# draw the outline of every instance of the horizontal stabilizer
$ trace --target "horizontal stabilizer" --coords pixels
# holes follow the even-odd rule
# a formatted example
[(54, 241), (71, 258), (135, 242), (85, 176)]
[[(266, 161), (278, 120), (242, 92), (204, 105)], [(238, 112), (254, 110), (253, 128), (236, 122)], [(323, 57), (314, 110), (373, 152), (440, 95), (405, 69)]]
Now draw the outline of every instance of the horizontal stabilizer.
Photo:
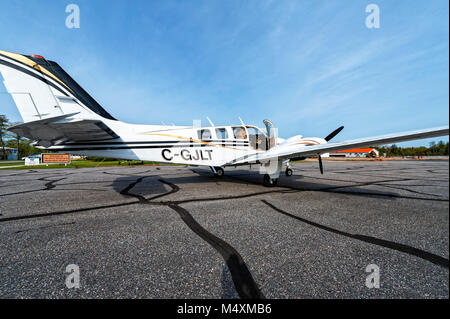
[(74, 117), (77, 113), (73, 113), (60, 116), (29, 122), (11, 127), (9, 130), (21, 136), (37, 141), (37, 144), (41, 146), (48, 147), (65, 142), (97, 141), (104, 140), (108, 140), (120, 137), (112, 131), (109, 127), (100, 120), (94, 119), (82, 119)]

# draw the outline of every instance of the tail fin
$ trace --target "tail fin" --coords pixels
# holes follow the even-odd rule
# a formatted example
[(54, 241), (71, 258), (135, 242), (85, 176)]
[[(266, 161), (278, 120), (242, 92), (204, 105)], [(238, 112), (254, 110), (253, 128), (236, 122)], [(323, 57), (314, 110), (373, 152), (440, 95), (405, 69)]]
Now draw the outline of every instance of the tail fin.
[(0, 50), (0, 71), (4, 79), (4, 84), (7, 91), (12, 97), (25, 123), (68, 114), (78, 113), (81, 118), (103, 118), (111, 120), (116, 120), (107, 112), (60, 67), (57, 63), (47, 60), (40, 56), (25, 56), (20, 54), (12, 53)]

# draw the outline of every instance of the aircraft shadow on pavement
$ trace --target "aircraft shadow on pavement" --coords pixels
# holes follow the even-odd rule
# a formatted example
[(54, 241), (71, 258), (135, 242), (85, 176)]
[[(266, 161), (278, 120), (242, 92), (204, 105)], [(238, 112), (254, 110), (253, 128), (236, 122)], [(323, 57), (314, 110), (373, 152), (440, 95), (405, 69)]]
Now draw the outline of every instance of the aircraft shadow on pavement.
[[(142, 196), (146, 199), (167, 193), (171, 190), (168, 183), (178, 186), (181, 193), (184, 188), (192, 185), (201, 191), (201, 184), (207, 189), (211, 196), (228, 196), (232, 194), (236, 194), (236, 187), (242, 186), (242, 194), (258, 191), (265, 192), (271, 191), (302, 192), (325, 192), (338, 193), (372, 198), (381, 196), (387, 199), (393, 200), (397, 197), (402, 197), (399, 193), (389, 191), (385, 191), (367, 188), (367, 186), (383, 186), (376, 183), (378, 182), (360, 184), (355, 182), (339, 182), (332, 184), (318, 178), (316, 182), (311, 182), (312, 177), (308, 177), (308, 181), (303, 180), (305, 176), (299, 175), (288, 177), (281, 175), (277, 187), (266, 187), (262, 185), (262, 176), (258, 171), (236, 170), (226, 172), (226, 175), (222, 177), (215, 177), (209, 170), (194, 169), (195, 175), (185, 176), (176, 176), (179, 174), (146, 174), (121, 176), (114, 180), (111, 185), (115, 191), (124, 195), (138, 195)], [(256, 189), (247, 190), (243, 185), (255, 185)], [(226, 191), (235, 185), (235, 187), (228, 195)]]

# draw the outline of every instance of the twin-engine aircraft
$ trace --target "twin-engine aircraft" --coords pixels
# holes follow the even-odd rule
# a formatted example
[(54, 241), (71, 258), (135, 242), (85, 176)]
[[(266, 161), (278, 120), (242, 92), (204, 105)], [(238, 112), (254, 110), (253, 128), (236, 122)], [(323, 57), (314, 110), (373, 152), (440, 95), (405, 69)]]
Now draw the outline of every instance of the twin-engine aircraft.
[(10, 93), (25, 123), (9, 128), (13, 132), (37, 142), (36, 146), (54, 151), (80, 155), (183, 164), (197, 166), (208, 166), (216, 176), (223, 176), (225, 166), (233, 166), (255, 164), (260, 165), (260, 171), (264, 176), (264, 186), (275, 186), (284, 166), (287, 177), (293, 175), (288, 161), (318, 156), (320, 170), (323, 174), (323, 168), (321, 154), (351, 148), (372, 146), (439, 136), (448, 135), (449, 127), (447, 126), (352, 140), (335, 143), (329, 143), (344, 127), (338, 128), (324, 138), (314, 137), (308, 138), (298, 135), (286, 139), (278, 138), (276, 129), (269, 120), (264, 120), (265, 130), (244, 123), (227, 126), (214, 126), (211, 121), (209, 127), (150, 125), (137, 125), (124, 123), (115, 119), (84, 90), (56, 63), (37, 55), (23, 55), (0, 50), (0, 71), (3, 77), (6, 90)]

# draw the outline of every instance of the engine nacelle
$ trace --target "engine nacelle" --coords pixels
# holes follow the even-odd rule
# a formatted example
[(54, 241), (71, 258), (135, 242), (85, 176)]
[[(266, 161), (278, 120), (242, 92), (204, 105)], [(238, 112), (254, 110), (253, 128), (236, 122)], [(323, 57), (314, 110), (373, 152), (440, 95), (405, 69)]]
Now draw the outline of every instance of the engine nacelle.
[(283, 141), (283, 143), (293, 143), (301, 141), (303, 137), (302, 135), (298, 135), (291, 137)]

